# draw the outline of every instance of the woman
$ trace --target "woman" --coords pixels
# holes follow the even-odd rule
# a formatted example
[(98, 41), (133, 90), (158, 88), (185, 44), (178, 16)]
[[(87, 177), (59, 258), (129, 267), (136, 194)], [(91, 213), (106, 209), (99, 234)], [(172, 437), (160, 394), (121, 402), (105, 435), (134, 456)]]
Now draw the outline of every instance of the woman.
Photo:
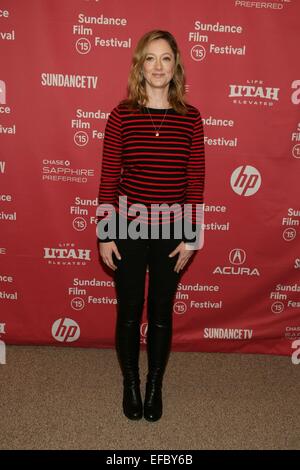
[[(162, 417), (162, 382), (171, 347), (173, 302), (181, 272), (195, 251), (203, 247), (203, 200), (205, 168), (202, 118), (198, 109), (184, 101), (185, 75), (175, 38), (167, 31), (156, 30), (146, 33), (139, 41), (135, 50), (128, 82), (128, 97), (113, 109), (108, 119), (105, 131), (99, 198), (97, 234), (100, 240), (99, 247), (101, 259), (113, 270), (117, 296), (116, 349), (123, 377), (123, 412), (130, 419), (139, 419), (143, 416), (149, 421), (156, 421)], [(140, 323), (143, 311), (145, 282), (147, 267), (149, 271), (149, 286), (147, 302), (148, 325), (147, 336), (148, 371), (144, 407), (141, 398), (139, 373)], [(101, 222), (117, 222), (117, 232), (112, 231), (106, 238)], [(125, 222), (132, 225), (125, 238), (120, 236), (121, 224)], [(159, 236), (149, 236), (149, 228), (154, 226), (159, 229)], [(147, 236), (136, 236), (136, 228), (148, 229)], [(182, 228), (183, 222), (189, 233), (178, 234), (178, 227)], [(170, 235), (162, 235), (162, 226), (170, 228)], [(164, 211), (159, 212), (155, 204), (165, 204)], [(124, 201), (130, 206), (132, 212), (125, 210)], [(175, 204), (175, 210), (170, 210), (170, 206)], [(187, 207), (187, 211), (182, 214), (182, 209)], [(139, 218), (135, 219), (136, 212), (139, 212)]]

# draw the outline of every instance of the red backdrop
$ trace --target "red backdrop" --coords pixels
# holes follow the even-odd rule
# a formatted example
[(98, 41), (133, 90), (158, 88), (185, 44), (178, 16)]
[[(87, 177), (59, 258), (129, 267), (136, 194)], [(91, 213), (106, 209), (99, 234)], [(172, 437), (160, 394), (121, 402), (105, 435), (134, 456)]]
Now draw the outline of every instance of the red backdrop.
[[(181, 278), (174, 306), (173, 350), (257, 353), (291, 355), (293, 341), (300, 337), (300, 247), (299, 243), (300, 81), (298, 53), (300, 5), (296, 0), (251, 1), (217, 0), (166, 1), (154, 0), (150, 2), (106, 0), (0, 0), (0, 134), (1, 144), (0, 167), (0, 219), (1, 229), (0, 252), (0, 339), (7, 344), (46, 344), (105, 348), (114, 346), (114, 330), (116, 314), (116, 296), (111, 272), (99, 259), (96, 240), (96, 212), (104, 130), (108, 114), (126, 94), (126, 86), (133, 50), (139, 38), (147, 31), (158, 28), (169, 30), (177, 39), (186, 71), (188, 100), (200, 110), (204, 123), (206, 158), (205, 219), (205, 243)], [(147, 328), (145, 310), (140, 334), (144, 344)]]

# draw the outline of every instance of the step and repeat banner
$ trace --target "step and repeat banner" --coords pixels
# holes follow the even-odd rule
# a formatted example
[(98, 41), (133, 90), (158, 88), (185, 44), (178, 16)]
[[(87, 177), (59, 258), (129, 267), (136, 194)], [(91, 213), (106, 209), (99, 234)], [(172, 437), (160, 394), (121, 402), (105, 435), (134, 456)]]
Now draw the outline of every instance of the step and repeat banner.
[[(101, 260), (98, 252), (96, 233), (96, 212), (105, 126), (110, 112), (126, 95), (127, 80), (134, 48), (141, 35), (153, 29), (168, 30), (174, 35), (180, 48), (187, 78), (187, 100), (199, 109), (203, 119), (205, 139), (206, 165), (204, 244), (182, 275), (174, 303), (173, 350), (284, 355), (291, 355), (300, 344), (300, 182), (300, 74), (298, 57), (300, 4), (298, 0), (247, 1), (227, 0), (151, 0), (145, 3), (137, 0), (0, 0), (0, 344), (52, 345), (78, 347), (113, 348), (117, 304), (112, 272)], [(146, 305), (141, 330), (141, 342), (145, 348), (147, 329)]]

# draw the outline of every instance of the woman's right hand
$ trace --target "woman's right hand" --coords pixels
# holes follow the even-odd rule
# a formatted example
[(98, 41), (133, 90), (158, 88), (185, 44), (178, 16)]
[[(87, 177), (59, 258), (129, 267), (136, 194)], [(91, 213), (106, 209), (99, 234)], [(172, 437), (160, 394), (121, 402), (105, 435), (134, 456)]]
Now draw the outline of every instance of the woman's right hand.
[(104, 262), (106, 264), (113, 270), (117, 269), (117, 267), (114, 263), (113, 261), (112, 254), (115, 253), (116, 257), (121, 260), (121, 256), (118, 250), (116, 243), (113, 241), (109, 242), (99, 242), (99, 251), (100, 255)]

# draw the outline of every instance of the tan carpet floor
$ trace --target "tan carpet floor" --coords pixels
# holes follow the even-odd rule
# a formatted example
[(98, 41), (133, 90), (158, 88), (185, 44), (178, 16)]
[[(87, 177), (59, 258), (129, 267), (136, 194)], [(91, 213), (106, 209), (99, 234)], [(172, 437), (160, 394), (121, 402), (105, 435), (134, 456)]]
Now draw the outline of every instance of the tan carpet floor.
[[(300, 392), (299, 381), (300, 365), (293, 365), (290, 357), (262, 355), (207, 353), (171, 353), (164, 381), (163, 394), (164, 411), (162, 419), (152, 424), (143, 419), (137, 422), (126, 419), (122, 411), (122, 380), (115, 350), (34, 346), (12, 346), (7, 346), (7, 363), (0, 366), (0, 410), (1, 424), (0, 449), (131, 449), (169, 450), (174, 449), (300, 449)], [(141, 351), (140, 364), (142, 387), (144, 393), (147, 364), (146, 351)]]

